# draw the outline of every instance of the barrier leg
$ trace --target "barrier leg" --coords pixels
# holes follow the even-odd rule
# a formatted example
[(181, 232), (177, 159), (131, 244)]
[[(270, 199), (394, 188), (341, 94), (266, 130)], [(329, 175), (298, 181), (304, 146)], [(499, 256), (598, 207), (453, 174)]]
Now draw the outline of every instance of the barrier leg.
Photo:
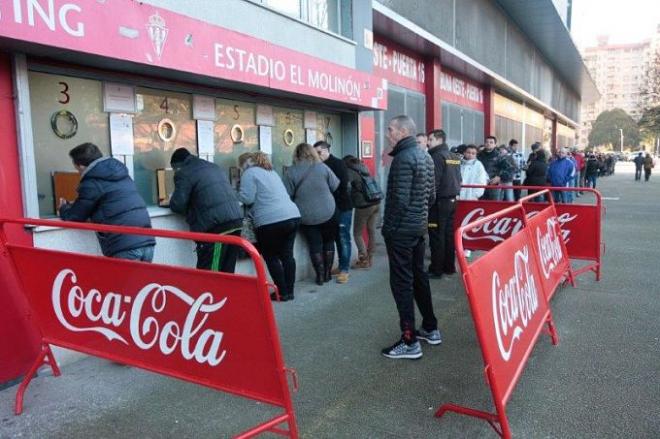
[(36, 374), (37, 370), (43, 365), (48, 364), (51, 368), (55, 377), (60, 376), (61, 374), (60, 370), (55, 360), (49, 345), (43, 343), (41, 351), (30, 369), (19, 386), (16, 394), (15, 409), (15, 415), (20, 415), (23, 410), (23, 404), (24, 394), (29, 384)]
[(549, 314), (548, 317), (547, 321), (548, 329), (548, 334), (550, 335), (551, 339), (553, 345), (557, 345), (559, 341), (558, 338), (558, 334), (557, 334), (553, 319), (551, 314)]
[(460, 414), (478, 418), (486, 420), (498, 435), (507, 439), (511, 437), (507, 419), (504, 413), (500, 414), (495, 414), (450, 403), (441, 406), (436, 412), (434, 416), (438, 418), (442, 417), (447, 412), (454, 412)]

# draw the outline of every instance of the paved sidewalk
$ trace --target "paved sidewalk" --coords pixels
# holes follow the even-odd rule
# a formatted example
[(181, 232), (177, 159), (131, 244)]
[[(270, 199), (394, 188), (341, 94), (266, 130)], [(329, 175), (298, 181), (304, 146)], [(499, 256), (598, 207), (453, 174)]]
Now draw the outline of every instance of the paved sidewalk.
[[(437, 406), (450, 401), (491, 411), (490, 392), (484, 383), (482, 363), (463, 287), (458, 276), (432, 281), (434, 304), (445, 341), (439, 347), (423, 345), (424, 356), (420, 361), (387, 360), (378, 352), (398, 337), (397, 313), (389, 289), (384, 247), (380, 246), (376, 265), (369, 271), (353, 271), (348, 284), (318, 287), (309, 283), (299, 284), (295, 302), (275, 305), (287, 365), (298, 369), (301, 389), (293, 398), (303, 438), (497, 438), (486, 422), (449, 413), (440, 422), (432, 416)], [(602, 281), (596, 283), (591, 273), (578, 279), (578, 288), (567, 287), (557, 293), (551, 303), (561, 343), (555, 347), (542, 335), (507, 409), (515, 438), (660, 438), (660, 313), (658, 261), (660, 257), (660, 176), (653, 176), (650, 183), (634, 182), (630, 165), (619, 163), (616, 176), (599, 179), (599, 188), (607, 199), (603, 235), (607, 245)], [(266, 406), (91, 357), (66, 366), (61, 377), (42, 375), (33, 382), (27, 394), (25, 414), (16, 418), (12, 413), (15, 387), (0, 391), (0, 438), (26, 437), (97, 438), (219, 438), (239, 432), (275, 412)]]

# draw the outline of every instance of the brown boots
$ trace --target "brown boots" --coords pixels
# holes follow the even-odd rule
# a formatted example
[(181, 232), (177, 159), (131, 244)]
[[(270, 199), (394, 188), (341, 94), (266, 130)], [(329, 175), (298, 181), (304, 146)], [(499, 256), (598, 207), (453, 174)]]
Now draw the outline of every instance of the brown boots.
[(371, 254), (367, 255), (363, 254), (360, 254), (357, 261), (353, 264), (352, 268), (357, 269), (368, 269), (371, 267), (372, 263), (372, 256)]

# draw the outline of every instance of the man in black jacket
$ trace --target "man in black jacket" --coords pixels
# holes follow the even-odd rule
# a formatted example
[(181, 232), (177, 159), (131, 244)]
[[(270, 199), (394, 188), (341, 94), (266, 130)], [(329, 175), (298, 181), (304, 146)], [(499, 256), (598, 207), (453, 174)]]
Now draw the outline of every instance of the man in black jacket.
[(436, 197), (435, 202), (430, 206), (429, 213), (428, 231), (431, 254), (431, 263), (429, 267), (429, 278), (441, 278), (444, 273), (450, 275), (456, 273), (455, 260), (454, 229), (453, 225), (456, 205), (456, 198), (460, 192), (461, 187), (460, 158), (457, 154), (451, 153), (446, 143), (446, 133), (442, 130), (433, 130), (429, 135), (429, 153), (434, 162), (435, 184), (435, 191)]
[[(488, 185), (498, 185), (503, 182), (512, 181), (511, 174), (512, 169), (508, 160), (503, 160), (496, 146), (497, 140), (494, 136), (488, 136), (485, 140), (484, 149), (477, 155), (477, 159), (481, 161), (490, 179)], [(499, 196), (500, 190), (496, 189), (486, 189), (483, 195), (480, 199), (485, 200), (498, 200)]]
[[(230, 183), (226, 172), (213, 163), (198, 158), (184, 148), (178, 148), (171, 157), (171, 164), (175, 172), (174, 179), (175, 189), (170, 200), (169, 206), (172, 211), (186, 215), (186, 220), (193, 232), (240, 236), (243, 217), (237, 196)], [(232, 273), (234, 273), (239, 247), (218, 243), (196, 242), (197, 268)]]
[[(59, 215), (64, 221), (86, 222), (90, 218), (92, 223), (151, 228), (150, 218), (144, 201), (138, 193), (135, 184), (131, 178), (125, 165), (112, 157), (103, 157), (98, 147), (91, 143), (84, 143), (72, 149), (69, 153), (75, 167), (81, 175), (77, 199), (72, 204), (60, 198)], [(150, 236), (109, 233), (96, 233), (103, 255), (118, 258), (151, 262), (154, 254), (155, 239)]]
[[(337, 221), (337, 231), (335, 240), (338, 254), (339, 266), (339, 272), (336, 279), (338, 283), (346, 283), (349, 278), (349, 272), (351, 256), (351, 237), (350, 233), (351, 229), (353, 204), (350, 197), (349, 186), (349, 176), (347, 167), (344, 161), (334, 156), (330, 152), (330, 144), (324, 141), (318, 141), (313, 145), (321, 159), (333, 172), (340, 182), (338, 187), (333, 194), (335, 200), (336, 210), (335, 214)], [(334, 259), (334, 252), (325, 252), (325, 266), (330, 268)]]
[[(437, 327), (437, 320), (434, 314), (428, 276), (424, 268), (425, 242), (424, 238), (427, 228), (429, 206), (435, 202), (435, 184), (432, 158), (417, 146), (414, 135), (416, 128), (412, 119), (406, 116), (398, 116), (389, 122), (387, 138), (394, 147), (390, 154), (393, 158), (389, 172), (382, 232), (385, 239), (389, 261), (390, 284), (400, 317), (401, 339), (391, 346), (382, 350), (384, 356), (395, 359), (417, 359), (423, 355), (418, 338), (435, 345), (441, 343), (441, 337)], [(414, 303), (416, 303), (423, 318), (421, 328), (416, 331)]]

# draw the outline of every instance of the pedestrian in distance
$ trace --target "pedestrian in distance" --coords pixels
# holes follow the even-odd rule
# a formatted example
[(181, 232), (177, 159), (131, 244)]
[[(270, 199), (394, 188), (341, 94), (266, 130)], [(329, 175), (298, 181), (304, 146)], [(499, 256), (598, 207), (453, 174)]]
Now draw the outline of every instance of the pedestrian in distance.
[[(265, 261), (272, 279), (279, 291), (279, 300), (284, 301), (293, 300), (296, 274), (296, 262), (294, 256), (294, 244), (300, 221), (300, 213), (298, 207), (291, 199), (282, 181), (275, 171), (267, 155), (263, 152), (243, 153), (239, 158), (239, 166), (242, 171), (240, 182), (239, 199), (248, 209), (254, 225), (258, 248)], [(271, 299), (277, 300), (277, 295), (273, 293)]]
[(590, 153), (587, 157), (585, 168), (585, 183), (587, 187), (595, 189), (600, 171), (600, 165), (598, 159), (594, 153)]
[(431, 255), (431, 262), (428, 269), (429, 277), (438, 279), (445, 275), (450, 275), (456, 273), (455, 262), (454, 229), (453, 225), (456, 207), (456, 198), (459, 194), (461, 189), (461, 173), (460, 169), (461, 163), (460, 156), (449, 151), (449, 147), (446, 143), (446, 135), (443, 130), (439, 129), (429, 133), (429, 147), (428, 152), (434, 162), (435, 186), (435, 202), (430, 205), (429, 212), (428, 230)]
[[(524, 183), (525, 186), (547, 186), (547, 179), (548, 165), (546, 152), (542, 149), (536, 149), (532, 160), (527, 167), (526, 176)], [(527, 191), (528, 195), (538, 192), (540, 190), (534, 189), (530, 189)], [(535, 201), (541, 202), (544, 198), (543, 196), (535, 197)]]
[(654, 161), (650, 154), (648, 153), (647, 152), (645, 159), (644, 157), (644, 162), (643, 166), (645, 175), (645, 182), (648, 182), (650, 178), (652, 171), (654, 167)]
[[(462, 185), (487, 185), (489, 178), (485, 170), (482, 163), (476, 159), (477, 153), (477, 146), (472, 144), (466, 146), (460, 166)], [(462, 187), (459, 196), (460, 200), (477, 200), (483, 195), (485, 188), (470, 188)]]
[(634, 158), (635, 168), (635, 181), (641, 181), (642, 170), (643, 170), (645, 160), (642, 152), (639, 152), (637, 156)]
[[(432, 345), (441, 344), (441, 337), (434, 312), (428, 276), (424, 268), (425, 236), (428, 223), (428, 210), (435, 200), (434, 164), (430, 156), (419, 148), (413, 136), (417, 129), (414, 122), (409, 116), (397, 116), (390, 121), (387, 130), (387, 138), (393, 149), (390, 154), (393, 158), (389, 172), (382, 231), (388, 254), (391, 290), (398, 309), (401, 337), (397, 342), (381, 351), (384, 356), (393, 359), (419, 359), (423, 354), (418, 338)], [(422, 316), (422, 324), (420, 330), (415, 331), (415, 302)]]
[[(551, 162), (548, 169), (547, 180), (552, 187), (568, 187), (571, 179), (573, 178), (575, 165), (568, 157), (569, 153), (568, 148), (560, 148), (556, 159)], [(562, 203), (568, 203), (570, 199), (566, 196), (565, 191), (551, 191), (555, 202)]]
[[(513, 186), (520, 186), (523, 180), (524, 170), (526, 166), (526, 161), (523, 155), (519, 150), (519, 142), (515, 139), (511, 139), (509, 142), (509, 146), (510, 154), (513, 164), (513, 178), (512, 182)], [(521, 189), (514, 189), (513, 192), (515, 202), (520, 199), (521, 195)]]
[[(351, 268), (367, 269), (372, 266), (376, 240), (375, 236), (380, 204), (383, 198), (383, 194), (375, 179), (370, 174), (366, 166), (357, 158), (348, 154), (344, 159), (348, 169), (350, 194), (352, 203), (355, 208), (355, 214), (353, 234), (358, 252), (358, 259)], [(363, 235), (366, 228), (369, 243), (365, 244)]]
[[(69, 155), (75, 168), (81, 175), (77, 199), (72, 203), (64, 199), (59, 199), (59, 215), (62, 220), (80, 222), (90, 221), (99, 224), (151, 228), (151, 221), (144, 201), (138, 192), (134, 182), (130, 177), (126, 165), (111, 157), (104, 157), (98, 147), (92, 143), (83, 143), (70, 150)], [(103, 255), (109, 257), (147, 262), (152, 262), (156, 240), (151, 236), (98, 232), (96, 235)]]
[[(482, 163), (476, 159), (478, 150), (476, 145), (471, 144), (464, 147), (460, 168), (462, 185), (487, 185), (489, 178), (485, 170)], [(478, 200), (484, 193), (485, 188), (472, 188), (462, 187), (459, 196), (459, 200)], [(465, 250), (465, 257), (471, 258), (471, 250)]]
[(315, 281), (317, 285), (322, 285), (331, 280), (331, 271), (335, 253), (335, 242), (337, 231), (336, 205), (333, 194), (340, 185), (340, 181), (328, 166), (324, 164), (315, 149), (307, 143), (301, 143), (296, 146), (293, 155), (293, 165), (287, 169), (284, 179), (285, 186), (289, 195), (298, 208), (301, 215), (300, 228), (308, 244), (310, 257), (315, 273)]
[(336, 205), (336, 210), (335, 214), (337, 223), (336, 242), (338, 257), (338, 270), (336, 279), (337, 283), (344, 283), (348, 282), (352, 247), (351, 246), (351, 227), (353, 212), (353, 208), (349, 192), (349, 182), (348, 171), (345, 163), (341, 159), (336, 157), (330, 153), (330, 144), (324, 141), (319, 141), (314, 144), (315, 149), (324, 164), (328, 166), (339, 180), (340, 184), (333, 194)]
[[(173, 153), (170, 161), (174, 172), (174, 191), (170, 199), (169, 206), (173, 212), (184, 215), (191, 231), (228, 236), (241, 236), (243, 213), (235, 191), (231, 185), (226, 171), (217, 165), (197, 157), (184, 148), (178, 148)], [(196, 242), (197, 268), (202, 269), (230, 273), (234, 272), (240, 248), (234, 245), (200, 241)]]
[(514, 201), (514, 190), (511, 186), (513, 186), (513, 179), (517, 170), (511, 152), (506, 145), (501, 145), (498, 149), (500, 156), (500, 161), (504, 163), (499, 165), (503, 168), (508, 168), (509, 172), (500, 174), (500, 184), (503, 186), (509, 186), (509, 187), (499, 190), (498, 200), (509, 201)]

